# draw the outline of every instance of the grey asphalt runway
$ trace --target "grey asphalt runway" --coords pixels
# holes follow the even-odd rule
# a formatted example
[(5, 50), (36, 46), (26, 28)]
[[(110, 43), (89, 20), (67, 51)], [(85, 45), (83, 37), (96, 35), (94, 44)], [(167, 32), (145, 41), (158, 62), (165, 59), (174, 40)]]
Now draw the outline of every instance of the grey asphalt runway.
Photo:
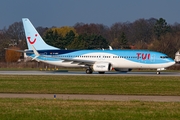
[(157, 75), (156, 72), (157, 71), (151, 72), (130, 72), (126, 73), (116, 72), (107, 72), (104, 74), (98, 74), (98, 72), (94, 72), (93, 74), (87, 74), (83, 71), (71, 71), (67, 72), (55, 71), (0, 71), (0, 75), (121, 75), (134, 76), (180, 76), (180, 72), (166, 72), (162, 71), (160, 75)]
[(163, 102), (180, 102), (180, 96), (148, 96), (132, 95), (90, 95), (74, 94), (16, 94), (0, 93), (0, 98), (25, 98), (42, 99), (53, 99), (70, 100), (93, 100), (110, 101), (146, 101)]
[[(131, 101), (135, 100), (142, 101), (146, 101), (165, 102), (180, 102), (180, 96), (148, 96), (130, 95), (89, 95), (71, 94), (56, 94), (56, 99), (71, 100), (79, 99), (80, 100), (94, 100), (113, 101)], [(124, 73), (112, 72), (108, 72), (104, 74), (99, 74), (96, 72), (95, 72), (92, 74), (86, 74), (85, 72), (81, 71), (71, 71), (67, 72), (47, 71), (0, 71), (0, 75), (118, 75), (134, 76), (180, 76), (180, 73), (178, 72), (161, 72), (161, 74), (159, 75), (156, 74), (156, 72), (132, 72)], [(41, 98), (50, 99), (54, 99), (54, 94), (14, 94), (4, 93), (0, 93), (0, 98), (32, 98), (36, 99)]]

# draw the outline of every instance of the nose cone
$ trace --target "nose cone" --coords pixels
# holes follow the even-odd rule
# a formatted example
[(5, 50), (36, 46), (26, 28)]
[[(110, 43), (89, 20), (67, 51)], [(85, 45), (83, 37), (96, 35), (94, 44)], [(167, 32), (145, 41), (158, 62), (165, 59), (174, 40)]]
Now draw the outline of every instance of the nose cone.
[(175, 61), (173, 59), (169, 58), (168, 61), (168, 67), (174, 65), (175, 63)]
[(175, 64), (175, 61), (172, 61), (171, 64), (171, 66)]

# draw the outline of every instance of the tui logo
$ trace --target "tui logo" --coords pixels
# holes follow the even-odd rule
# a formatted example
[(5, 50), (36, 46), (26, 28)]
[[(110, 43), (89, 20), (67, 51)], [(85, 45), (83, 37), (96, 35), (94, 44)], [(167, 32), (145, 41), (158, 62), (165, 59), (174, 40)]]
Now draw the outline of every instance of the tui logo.
[(150, 60), (150, 53), (137, 53), (137, 59), (148, 60)]
[(35, 34), (35, 37), (33, 41), (31, 41), (31, 37), (27, 37), (28, 40), (30, 44), (34, 44), (36, 41), (36, 37), (39, 35)]

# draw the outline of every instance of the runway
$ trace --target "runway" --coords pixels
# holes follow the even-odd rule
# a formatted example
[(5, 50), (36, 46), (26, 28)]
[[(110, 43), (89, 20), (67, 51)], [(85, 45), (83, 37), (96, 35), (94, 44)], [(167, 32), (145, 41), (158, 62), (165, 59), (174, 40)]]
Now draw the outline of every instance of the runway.
[(132, 95), (90, 95), (74, 94), (16, 94), (0, 93), (0, 98), (25, 98), (42, 99), (52, 99), (69, 100), (91, 100), (108, 101), (145, 101), (162, 102), (180, 102), (180, 96), (148, 96)]
[(151, 72), (129, 72), (125, 73), (121, 72), (107, 72), (104, 74), (100, 74), (97, 72), (92, 73), (94, 74), (87, 74), (83, 71), (67, 71), (69, 72), (65, 71), (0, 71), (0, 75), (90, 75), (88, 76), (97, 75), (116, 75), (125, 76), (123, 75), (127, 76), (180, 76), (180, 72), (166, 72), (162, 71), (160, 75), (157, 75), (156, 72), (157, 71)]

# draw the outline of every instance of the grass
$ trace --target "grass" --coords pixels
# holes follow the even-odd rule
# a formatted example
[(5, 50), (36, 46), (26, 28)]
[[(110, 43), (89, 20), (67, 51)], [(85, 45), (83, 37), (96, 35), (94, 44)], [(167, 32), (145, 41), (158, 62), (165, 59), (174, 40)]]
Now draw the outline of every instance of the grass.
[[(80, 100), (42, 99), (4, 98), (0, 98), (0, 114), (1, 120), (38, 120), (43, 119), (50, 120), (54, 119), (61, 120), (103, 120), (126, 120), (124, 119), (133, 120), (161, 120), (159, 119), (168, 120), (179, 120), (180, 110), (180, 102), (154, 102), (132, 101), (100, 101)], [(23, 76), (19, 75), (0, 75), (0, 93), (58, 93), (81, 94), (120, 94), (143, 95), (180, 95), (180, 81), (179, 77), (157, 76), (94, 76), (51, 76), (27, 75)]]
[(24, 119), (31, 120), (38, 120), (40, 119), (45, 120), (43, 119), (50, 120), (54, 119), (61, 120), (96, 120), (126, 120), (124, 119), (133, 120), (157, 120), (161, 119), (166, 120), (179, 120), (180, 110), (180, 103), (178, 102), (174, 103), (158, 102), (152, 102), (130, 101), (125, 102), (95, 101), (72, 100), (63, 101), (65, 100), (33, 99), (0, 99), (0, 111), (1, 120), (9, 120), (7, 119), (18, 120)]
[(171, 77), (165, 76), (149, 76), (151, 77), (145, 76), (60, 76), (41, 76), (31, 75), (27, 76), (15, 75), (0, 75), (0, 93), (54, 93), (52, 94), (57, 93), (80, 94), (115, 94), (115, 95), (119, 94), (123, 94), (128, 95), (128, 94), (135, 95), (180, 95), (180, 80), (178, 76)]

